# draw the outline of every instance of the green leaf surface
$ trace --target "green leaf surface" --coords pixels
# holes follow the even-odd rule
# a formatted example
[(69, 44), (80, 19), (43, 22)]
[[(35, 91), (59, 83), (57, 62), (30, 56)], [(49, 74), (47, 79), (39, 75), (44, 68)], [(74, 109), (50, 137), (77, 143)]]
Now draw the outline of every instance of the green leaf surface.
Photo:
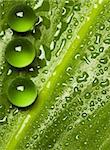
[[(110, 113), (110, 67), (110, 52), (110, 4), (109, 0), (38, 0), (29, 0), (23, 1), (17, 0), (15, 1), (5, 0), (0, 1), (0, 150), (58, 150), (110, 150), (110, 119), (109, 121)], [(5, 49), (9, 41), (19, 36), (23, 36), (32, 42), (36, 50), (36, 58), (32, 64), (23, 69), (17, 69), (11, 66), (6, 62), (5, 55)], [(29, 77), (36, 85), (38, 93), (35, 103), (26, 108), (18, 108), (12, 105), (8, 100), (6, 94), (8, 86), (13, 79), (18, 77)], [(8, 13), (13, 6), (21, 3), (29, 5), (32, 7), (36, 15), (39, 16), (39, 22), (36, 23), (32, 30), (21, 35), (11, 30), (7, 24), (7, 17)]]

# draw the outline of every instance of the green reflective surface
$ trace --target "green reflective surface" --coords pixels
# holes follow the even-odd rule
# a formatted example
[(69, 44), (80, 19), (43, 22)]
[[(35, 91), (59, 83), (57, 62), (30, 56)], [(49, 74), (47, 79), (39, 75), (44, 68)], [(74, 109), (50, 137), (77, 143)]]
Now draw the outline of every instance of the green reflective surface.
[(9, 42), (8, 46), (7, 44), (5, 55), (6, 53), (6, 58), (9, 64), (10, 64), (15, 67), (20, 68), (28, 66), (33, 61), (35, 57), (35, 50), (31, 42), (26, 39), (22, 38), (17, 38)]
[(33, 25), (35, 24), (36, 18), (36, 17), (33, 10), (32, 9), (32, 8), (26, 5), (25, 5), (21, 4), (23, 5), (18, 5), (12, 8), (9, 13), (8, 16), (8, 23), (10, 27), (11, 28), (16, 31), (19, 32), (25, 32), (31, 29), (32, 29)]
[(31, 105), (35, 100), (37, 96), (37, 91), (35, 86), (33, 82), (30, 80), (26, 78), (22, 78), (21, 77), (17, 78), (13, 81), (12, 82), (9, 86), (8, 89), (8, 98), (11, 103), (16, 106), (21, 107), (25, 107)]

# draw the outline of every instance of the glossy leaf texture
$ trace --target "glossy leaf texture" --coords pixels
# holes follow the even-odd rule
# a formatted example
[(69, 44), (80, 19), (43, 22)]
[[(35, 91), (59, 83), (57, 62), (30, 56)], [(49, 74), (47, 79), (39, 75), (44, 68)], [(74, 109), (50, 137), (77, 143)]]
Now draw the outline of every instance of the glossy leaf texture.
[[(0, 150), (50, 150), (106, 150), (110, 150), (110, 101), (110, 26), (110, 4), (109, 0), (59, 0), (32, 0), (23, 2), (18, 0), (16, 1), (0, 1), (0, 82)], [(37, 56), (33, 63), (24, 69), (16, 69), (8, 64), (5, 59), (5, 47), (10, 40), (18, 36), (26, 36), (34, 45), (36, 50)], [(38, 96), (34, 104), (26, 108), (18, 108), (10, 104), (7, 98), (6, 93), (8, 85), (14, 78), (27, 76), (31, 78), (37, 87), (38, 91)], [(26, 33), (19, 34), (11, 30), (7, 24), (7, 16), (9, 9), (11, 9), (13, 5), (17, 5), (17, 3), (25, 3), (33, 8), (35, 13), (39, 18), (32, 30)]]

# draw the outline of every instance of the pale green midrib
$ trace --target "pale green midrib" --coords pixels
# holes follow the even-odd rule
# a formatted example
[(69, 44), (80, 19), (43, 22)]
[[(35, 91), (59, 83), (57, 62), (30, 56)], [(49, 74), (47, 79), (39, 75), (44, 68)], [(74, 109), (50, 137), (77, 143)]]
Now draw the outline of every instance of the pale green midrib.
[[(92, 23), (93, 21), (94, 23), (94, 19), (99, 13), (102, 9), (105, 2), (109, 1), (107, 0), (103, 0), (103, 1), (100, 5), (99, 3), (97, 8), (93, 8), (91, 12), (88, 17), (90, 17), (90, 19), (84, 23), (78, 33), (78, 36), (80, 36), (80, 40), (76, 38), (72, 43), (61, 62), (56, 68), (55, 70), (56, 74), (55, 76), (50, 77), (50, 78), (47, 82), (47, 83), (44, 87), (40, 94), (39, 95), (38, 99), (34, 106), (33, 107), (30, 111), (25, 120), (23, 120), (22, 124), (20, 124), (19, 128), (17, 130), (14, 134), (13, 136), (7, 144), (6, 146), (6, 150), (15, 150), (16, 144), (18, 144), (18, 142), (24, 137), (24, 133), (25, 134), (28, 127), (28, 122), (33, 121), (38, 114), (39, 116), (40, 111), (40, 107), (41, 109), (43, 105), (50, 95), (50, 91), (51, 92), (51, 94), (54, 89), (54, 87), (57, 82), (59, 78), (59, 74), (60, 76), (67, 66), (69, 62), (68, 60), (73, 56), (73, 50), (77, 50), (76, 49), (79, 45), (86, 35), (86, 32), (87, 34), (89, 28)], [(21, 130), (23, 123), (24, 123), (24, 122), (27, 118), (28, 116), (28, 119), (25, 126), (24, 125), (23, 131)], [(51, 82), (51, 84), (49, 88), (49, 89), (46, 87), (49, 82)], [(36, 109), (37, 105), (39, 105), (39, 108)], [(17, 136), (16, 135), (18, 135), (17, 138), (18, 139), (14, 138)], [(21, 131), (20, 133), (20, 129)]]

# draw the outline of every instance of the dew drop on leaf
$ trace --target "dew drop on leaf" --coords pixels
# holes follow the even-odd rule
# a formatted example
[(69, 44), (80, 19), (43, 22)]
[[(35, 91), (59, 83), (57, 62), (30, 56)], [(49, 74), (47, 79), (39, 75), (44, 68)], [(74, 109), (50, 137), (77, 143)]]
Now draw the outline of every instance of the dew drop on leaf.
[(25, 32), (31, 29), (32, 29), (33, 25), (34, 25), (36, 20), (36, 16), (35, 16), (34, 12), (31, 7), (23, 4), (21, 5), (22, 4), (18, 5), (12, 8), (9, 13), (8, 16), (8, 23), (10, 27), (11, 28), (16, 31), (19, 32)]
[(95, 52), (93, 52), (91, 58), (94, 59), (98, 56), (99, 56), (99, 53)]
[(94, 51), (95, 49), (96, 48), (92, 45), (91, 45), (87, 48), (91, 51)]
[(103, 67), (99, 64), (96, 66), (99, 68)]
[(110, 39), (105, 39), (104, 42), (106, 44), (110, 44)]
[(77, 141), (79, 139), (79, 135), (76, 135), (75, 139), (76, 138)]
[(98, 78), (95, 78), (92, 83), (92, 86), (96, 86), (99, 82)]
[(108, 61), (107, 57), (103, 58), (98, 61), (103, 64), (106, 64)]
[(67, 36), (67, 39), (71, 39), (72, 37), (71, 33), (70, 35), (69, 33)]
[(105, 89), (104, 91), (103, 89), (102, 94), (106, 94), (107, 93)]
[(104, 67), (104, 71), (107, 71), (108, 69), (108, 67)]
[(77, 81), (78, 83), (85, 82), (88, 80), (86, 79), (90, 76), (86, 73), (88, 72), (83, 72), (82, 75), (77, 77)]
[(91, 98), (91, 93), (87, 92), (85, 94), (85, 99), (87, 99)]
[(66, 13), (66, 8), (64, 6), (62, 10), (62, 15), (64, 16)]
[(80, 94), (81, 93), (81, 89), (80, 91), (79, 89), (76, 85), (76, 87), (74, 87), (74, 94)]
[(102, 35), (98, 33), (94, 36), (96, 37), (95, 44), (99, 44), (101, 39), (101, 37)]
[(103, 100), (101, 103), (101, 106), (104, 106), (105, 104), (105, 102)]
[(20, 107), (25, 107), (31, 105), (35, 100), (37, 96), (37, 90), (33, 82), (30, 80), (26, 78), (22, 78), (20, 77), (18, 78), (17, 78), (14, 80), (12, 82), (9, 86), (8, 88), (7, 95), (10, 102), (14, 105)]
[(82, 112), (82, 116), (84, 119), (87, 115), (88, 114), (84, 112), (83, 114)]
[(104, 73), (103, 69), (101, 69), (100, 68), (99, 73), (103, 75)]
[(103, 81), (100, 83), (100, 86), (103, 87), (109, 86), (109, 80), (107, 79)]
[(100, 47), (99, 50), (100, 54), (101, 53), (104, 51), (104, 47)]
[(8, 62), (10, 64), (15, 67), (20, 68), (28, 66), (33, 61), (35, 57), (35, 50), (32, 44), (31, 43), (31, 42), (26, 39), (22, 38), (19, 38), (15, 39), (9, 42), (6, 48), (6, 53), (5, 51), (6, 59)]
[(99, 28), (100, 30), (104, 30), (105, 26), (104, 24), (100, 24)]
[(72, 29), (68, 29), (68, 33), (72, 33)]
[(90, 107), (93, 106), (95, 106), (94, 101), (91, 101), (90, 103)]
[(77, 3), (79, 4), (75, 4), (73, 7), (73, 10), (76, 11), (80, 11), (81, 7), (81, 3)]

